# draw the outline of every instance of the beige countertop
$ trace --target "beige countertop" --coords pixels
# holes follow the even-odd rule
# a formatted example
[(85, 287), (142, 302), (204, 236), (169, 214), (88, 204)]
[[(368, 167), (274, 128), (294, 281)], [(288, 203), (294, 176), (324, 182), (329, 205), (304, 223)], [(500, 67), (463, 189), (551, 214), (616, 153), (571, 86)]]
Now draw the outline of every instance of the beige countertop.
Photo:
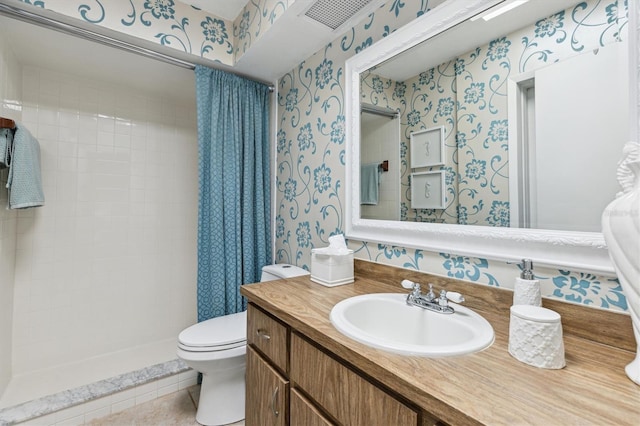
[[(384, 386), (449, 424), (526, 425), (640, 425), (640, 387), (627, 378), (623, 368), (635, 357), (633, 352), (585, 339), (564, 331), (566, 367), (560, 370), (537, 369), (520, 362), (508, 354), (508, 305), (501, 311), (482, 310), (482, 300), (475, 306), (471, 288), (466, 288), (467, 306), (481, 314), (494, 326), (495, 342), (487, 350), (471, 355), (436, 359), (398, 355), (369, 347), (340, 334), (329, 321), (329, 312), (336, 303), (346, 298), (361, 294), (404, 291), (399, 285), (393, 287), (368, 278), (357, 277), (355, 283), (331, 288), (314, 283), (306, 276), (291, 279), (245, 285), (241, 291), (244, 296), (359, 370), (374, 381)], [(627, 321), (621, 325), (628, 328)]]

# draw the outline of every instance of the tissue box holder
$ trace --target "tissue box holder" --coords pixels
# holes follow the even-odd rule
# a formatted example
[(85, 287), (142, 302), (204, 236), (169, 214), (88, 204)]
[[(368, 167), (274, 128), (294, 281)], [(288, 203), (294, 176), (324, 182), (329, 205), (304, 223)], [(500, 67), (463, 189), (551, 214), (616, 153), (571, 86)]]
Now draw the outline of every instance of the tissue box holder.
[(312, 249), (311, 262), (311, 280), (322, 285), (330, 287), (351, 283), (354, 281), (354, 263), (353, 250), (348, 250), (348, 253), (343, 255), (316, 253), (316, 249)]

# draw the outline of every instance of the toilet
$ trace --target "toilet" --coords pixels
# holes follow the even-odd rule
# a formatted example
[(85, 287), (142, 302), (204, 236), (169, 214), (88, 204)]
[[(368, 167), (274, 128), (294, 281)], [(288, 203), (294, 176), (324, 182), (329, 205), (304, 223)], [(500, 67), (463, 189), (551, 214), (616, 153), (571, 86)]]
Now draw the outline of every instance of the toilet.
[[(245, 418), (245, 367), (247, 315), (246, 311), (207, 320), (188, 327), (179, 334), (177, 356), (194, 370), (202, 373), (202, 381), (196, 419), (201, 425), (224, 425), (240, 421)], [(275, 264), (262, 267), (261, 282), (306, 275), (310, 273), (303, 269), (289, 264)]]

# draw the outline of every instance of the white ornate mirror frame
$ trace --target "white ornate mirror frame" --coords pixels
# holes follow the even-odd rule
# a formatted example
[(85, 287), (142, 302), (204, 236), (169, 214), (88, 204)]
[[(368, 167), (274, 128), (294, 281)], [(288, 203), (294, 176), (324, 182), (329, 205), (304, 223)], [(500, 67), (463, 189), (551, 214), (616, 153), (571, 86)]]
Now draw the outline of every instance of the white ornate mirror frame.
[[(359, 101), (360, 73), (433, 36), (463, 21), (500, 2), (481, 0), (449, 0), (423, 16), (416, 19), (347, 61), (345, 66), (346, 78), (346, 114), (347, 135), (346, 166), (347, 218), (345, 230), (347, 238), (362, 241), (372, 241), (405, 247), (469, 256), (515, 262), (525, 257), (533, 259), (535, 264), (564, 269), (591, 272), (615, 277), (615, 272), (602, 234), (594, 232), (579, 232), (440, 224), (360, 219), (360, 106)], [(638, 140), (638, 47), (640, 43), (637, 38), (640, 33), (638, 29), (638, 6), (633, 2), (629, 2), (630, 99), (631, 123), (630, 135), (633, 140)]]

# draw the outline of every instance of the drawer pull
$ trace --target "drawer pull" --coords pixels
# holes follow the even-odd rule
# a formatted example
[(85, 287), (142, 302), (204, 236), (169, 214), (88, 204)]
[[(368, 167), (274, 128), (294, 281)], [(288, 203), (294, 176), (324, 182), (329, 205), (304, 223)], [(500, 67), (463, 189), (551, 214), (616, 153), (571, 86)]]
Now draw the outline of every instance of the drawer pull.
[(279, 391), (279, 387), (276, 387), (272, 396), (271, 407), (271, 409), (275, 417), (277, 417), (279, 416), (279, 412), (276, 408), (276, 401)]
[(271, 338), (271, 337), (267, 332), (265, 329), (257, 329), (256, 333), (258, 337), (259, 337), (265, 340), (270, 340)]

